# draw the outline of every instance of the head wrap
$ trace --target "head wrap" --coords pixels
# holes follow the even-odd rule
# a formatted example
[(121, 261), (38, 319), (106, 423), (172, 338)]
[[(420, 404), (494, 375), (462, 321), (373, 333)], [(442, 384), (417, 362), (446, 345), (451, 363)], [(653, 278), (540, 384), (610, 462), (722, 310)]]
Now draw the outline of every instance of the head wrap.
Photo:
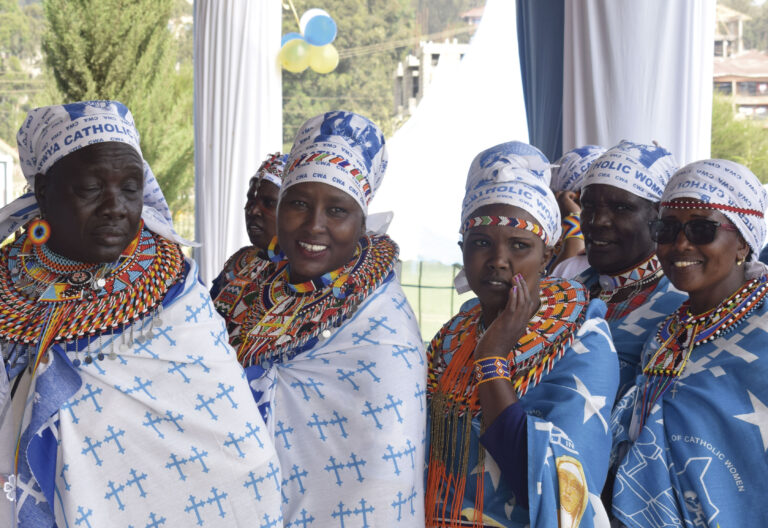
[(277, 152), (268, 156), (260, 166), (254, 178), (267, 180), (275, 185), (279, 188), (282, 186), (284, 167), (289, 155)]
[(582, 189), (594, 184), (603, 184), (619, 188), (652, 202), (659, 202), (669, 179), (678, 167), (671, 153), (662, 147), (635, 143), (625, 140), (609, 149), (596, 160), (592, 164), (586, 173), (582, 185)]
[(662, 198), (662, 205), (675, 199), (690, 198), (706, 202), (699, 207), (716, 209), (723, 214), (733, 223), (752, 250), (750, 260), (755, 261), (766, 239), (766, 225), (764, 219), (764, 214), (768, 201), (768, 194), (754, 174), (746, 167), (732, 161), (719, 159), (710, 159), (690, 163), (675, 173), (669, 182)]
[(603, 147), (592, 145), (588, 145), (573, 149), (567, 152), (556, 162), (552, 172), (550, 187), (554, 192), (563, 191), (580, 191), (582, 186), (584, 176), (592, 163), (606, 151)]
[(502, 155), (488, 155), (495, 149), (503, 150), (509, 142), (482, 152), (473, 160), (467, 178), (466, 191), (462, 206), (461, 225), (465, 223), (479, 207), (491, 204), (506, 204), (519, 207), (530, 213), (540, 224), (548, 238), (550, 247), (554, 245), (561, 236), (561, 221), (558, 204), (554, 195), (540, 175), (532, 169), (522, 168), (516, 163), (510, 163), (509, 157)]
[[(122, 103), (115, 101), (86, 101), (74, 103), (36, 108), (29, 112), (17, 135), (17, 139), (21, 168), (30, 188), (34, 189), (36, 175), (46, 173), (57, 161), (90, 144), (101, 142), (119, 142), (129, 145), (143, 158), (139, 142), (139, 135), (130, 112)], [(160, 187), (147, 162), (143, 160), (144, 170), (143, 203), (142, 218), (147, 228), (175, 242), (194, 245), (180, 237), (174, 230), (170, 211)], [(22, 226), (30, 219), (40, 214), (33, 190), (0, 209), (0, 236), (4, 238)]]
[[(474, 159), (469, 170), (470, 175), (479, 173), (485, 167), (498, 164), (508, 164), (515, 168), (526, 169), (530, 171), (549, 185), (551, 177), (551, 164), (545, 155), (537, 148), (529, 144), (517, 141), (511, 141), (494, 146), (479, 153)], [(468, 178), (467, 185), (471, 183)]]
[(334, 111), (311, 118), (299, 129), (286, 165), (280, 199), (288, 188), (298, 183), (311, 182), (320, 182), (336, 187), (354, 198), (366, 215), (368, 205), (382, 182), (387, 165), (387, 155), (384, 136), (378, 126), (361, 115), (344, 111)]

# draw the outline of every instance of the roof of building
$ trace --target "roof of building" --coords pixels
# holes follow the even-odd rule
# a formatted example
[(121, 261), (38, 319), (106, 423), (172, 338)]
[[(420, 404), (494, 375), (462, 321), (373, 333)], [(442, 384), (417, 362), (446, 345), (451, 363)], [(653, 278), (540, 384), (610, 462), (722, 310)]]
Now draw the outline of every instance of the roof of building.
[(469, 18), (474, 19), (478, 19), (482, 17), (484, 10), (484, 6), (480, 6), (468, 10), (460, 14), (460, 17), (463, 19)]
[(714, 78), (731, 76), (738, 77), (751, 77), (755, 78), (764, 77), (768, 77), (768, 54), (764, 52), (756, 50), (749, 50), (737, 55), (726, 57), (714, 57)]

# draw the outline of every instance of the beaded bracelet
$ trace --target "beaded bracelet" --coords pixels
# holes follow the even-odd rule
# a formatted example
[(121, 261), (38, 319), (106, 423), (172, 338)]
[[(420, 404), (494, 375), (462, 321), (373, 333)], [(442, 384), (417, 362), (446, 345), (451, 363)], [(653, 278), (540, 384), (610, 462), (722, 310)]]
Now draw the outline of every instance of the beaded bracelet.
[(583, 239), (580, 223), (580, 213), (571, 213), (563, 218), (562, 222), (563, 232), (564, 232), (563, 237), (564, 239), (571, 238), (578, 238)]
[(496, 356), (475, 360), (474, 367), (475, 378), (478, 384), (497, 379), (503, 379), (510, 380), (509, 362), (506, 358)]

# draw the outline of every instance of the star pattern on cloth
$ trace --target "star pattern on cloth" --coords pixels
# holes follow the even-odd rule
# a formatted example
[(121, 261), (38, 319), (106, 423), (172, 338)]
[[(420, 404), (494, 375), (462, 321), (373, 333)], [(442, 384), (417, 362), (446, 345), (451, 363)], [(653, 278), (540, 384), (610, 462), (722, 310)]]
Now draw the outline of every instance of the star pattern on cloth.
[(485, 450), (484, 464), (478, 463), (469, 475), (473, 475), (483, 473), (488, 473), (491, 479), (494, 489), (497, 490), (500, 478), (500, 470), (497, 464), (491, 455)]
[(585, 399), (584, 410), (584, 416), (583, 423), (586, 423), (594, 414), (598, 417), (604, 428), (605, 433), (608, 431), (608, 425), (605, 419), (599, 411), (606, 406), (606, 396), (596, 396), (591, 394), (584, 383), (575, 375), (573, 375), (576, 384), (576, 388), (572, 389)]
[(754, 425), (758, 427), (762, 440), (764, 450), (768, 451), (768, 407), (762, 402), (751, 392), (747, 391), (753, 409), (753, 413), (734, 415), (735, 418)]

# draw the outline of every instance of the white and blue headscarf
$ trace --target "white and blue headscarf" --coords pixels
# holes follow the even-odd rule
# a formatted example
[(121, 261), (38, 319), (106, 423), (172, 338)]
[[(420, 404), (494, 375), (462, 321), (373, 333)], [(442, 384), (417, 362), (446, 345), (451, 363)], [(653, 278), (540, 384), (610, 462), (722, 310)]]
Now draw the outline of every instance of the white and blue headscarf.
[[(36, 175), (45, 173), (58, 161), (84, 147), (96, 142), (119, 142), (131, 146), (143, 158), (140, 146), (140, 139), (131, 112), (119, 101), (89, 101), (35, 108), (29, 112), (17, 135), (20, 164), (30, 189), (34, 189)], [(142, 219), (148, 229), (170, 240), (187, 245), (197, 245), (183, 239), (174, 229), (170, 210), (158, 183), (148, 164), (144, 161), (144, 178)], [(23, 226), (27, 221), (39, 215), (39, 209), (34, 192), (31, 190), (0, 210), (0, 237), (4, 238)]]
[(671, 153), (662, 147), (636, 143), (625, 140), (609, 149), (592, 163), (585, 175), (582, 185), (582, 189), (594, 184), (604, 184), (624, 190), (655, 203), (660, 201), (667, 183), (672, 175), (678, 167)]
[[(551, 177), (551, 164), (545, 155), (537, 148), (529, 144), (518, 141), (509, 141), (489, 148), (479, 153), (474, 159), (469, 170), (469, 174), (479, 174), (483, 168), (491, 165), (506, 164), (516, 168), (527, 169), (550, 185)], [(471, 184), (468, 178), (467, 185)]]
[(581, 191), (584, 176), (592, 163), (602, 155), (607, 150), (602, 147), (594, 145), (587, 145), (567, 151), (556, 163), (552, 170), (552, 175), (550, 184), (550, 188), (555, 192), (562, 191)]
[(280, 200), (287, 189), (293, 185), (306, 182), (316, 182), (328, 184), (341, 190), (353, 197), (366, 215), (368, 206), (383, 179), (386, 170), (388, 158), (383, 134), (377, 125), (359, 114), (343, 111), (333, 111), (311, 118), (302, 125), (297, 134), (286, 165), (280, 195)]
[(752, 250), (750, 261), (756, 260), (764, 244), (766, 236), (766, 226), (764, 215), (768, 201), (768, 194), (758, 179), (748, 168), (733, 161), (718, 159), (709, 159), (690, 163), (676, 172), (669, 182), (663, 195), (661, 205), (674, 200), (684, 198), (696, 199), (717, 210), (727, 217), (734, 225)]
[(289, 155), (278, 152), (269, 155), (262, 163), (253, 178), (269, 181), (281, 189), (282, 186), (285, 165)]

